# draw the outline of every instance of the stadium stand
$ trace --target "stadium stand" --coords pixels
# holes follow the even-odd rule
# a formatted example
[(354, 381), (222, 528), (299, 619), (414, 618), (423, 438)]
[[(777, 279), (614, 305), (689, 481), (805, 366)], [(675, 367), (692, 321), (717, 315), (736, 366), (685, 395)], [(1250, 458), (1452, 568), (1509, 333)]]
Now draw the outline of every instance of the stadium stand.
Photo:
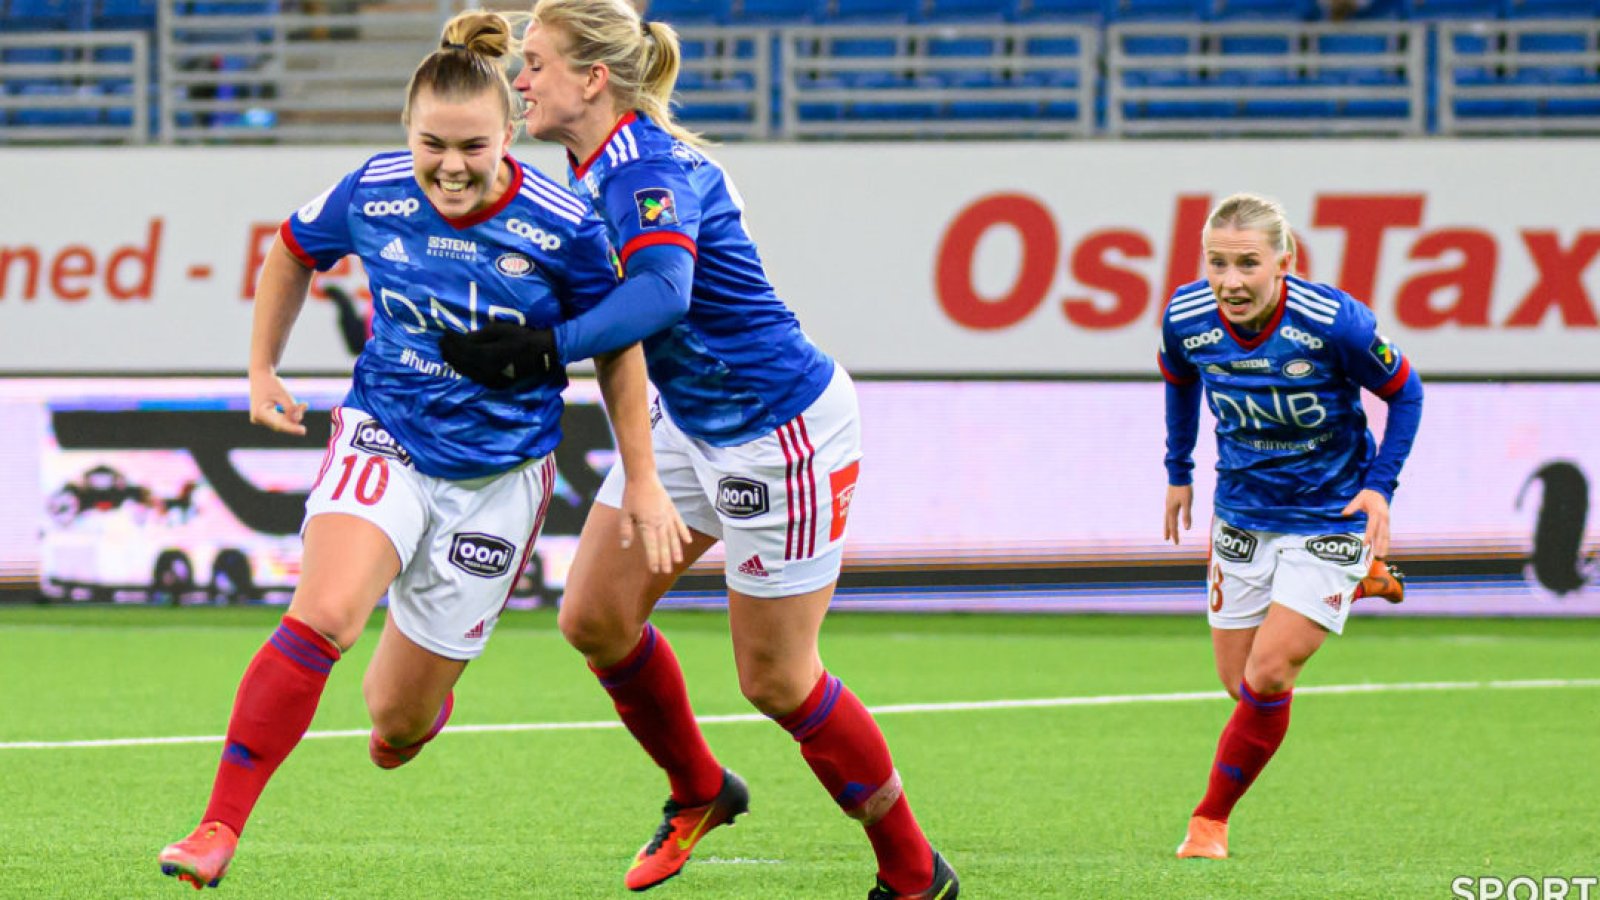
[[(1347, 21), (1327, 21), (1330, 0), (652, 0), (648, 15), (677, 25), (685, 42), (679, 113), (690, 126), (718, 139), (878, 137), (1033, 137), (1262, 135), (1600, 134), (1600, 0), (1377, 0), (1349, 5)], [(460, 0), (0, 0), (0, 143), (50, 141), (389, 142), (398, 135), (396, 91)]]

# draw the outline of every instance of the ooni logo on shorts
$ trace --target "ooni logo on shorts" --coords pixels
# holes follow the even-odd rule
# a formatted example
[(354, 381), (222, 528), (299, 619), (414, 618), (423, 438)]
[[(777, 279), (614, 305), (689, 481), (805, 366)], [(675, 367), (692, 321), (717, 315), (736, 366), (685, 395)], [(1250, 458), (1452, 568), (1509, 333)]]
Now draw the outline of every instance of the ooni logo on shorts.
[(1213, 550), (1216, 556), (1227, 561), (1239, 563), (1249, 562), (1253, 558), (1258, 543), (1256, 537), (1246, 532), (1223, 523), (1213, 541)]
[(365, 420), (359, 424), (351, 441), (353, 447), (371, 454), (391, 459), (406, 465), (411, 465), (411, 459), (408, 452), (379, 424), (373, 420)]
[(463, 533), (453, 536), (449, 557), (451, 564), (471, 575), (488, 578), (502, 576), (510, 570), (516, 550), (514, 545), (498, 537), (480, 533)]
[(1354, 536), (1333, 534), (1309, 538), (1305, 544), (1306, 550), (1319, 559), (1345, 565), (1354, 564), (1360, 560), (1363, 548), (1362, 541)]
[(1224, 333), (1221, 328), (1214, 328), (1208, 331), (1183, 339), (1183, 347), (1187, 350), (1192, 350), (1218, 343), (1223, 339)]
[(361, 208), (364, 215), (370, 217), (379, 217), (393, 215), (408, 216), (416, 212), (420, 207), (420, 202), (415, 198), (406, 198), (401, 200), (372, 201), (366, 202)]
[(731, 518), (742, 519), (752, 518), (768, 511), (769, 507), (767, 486), (763, 483), (737, 476), (723, 477), (719, 482), (715, 506), (718, 511)]

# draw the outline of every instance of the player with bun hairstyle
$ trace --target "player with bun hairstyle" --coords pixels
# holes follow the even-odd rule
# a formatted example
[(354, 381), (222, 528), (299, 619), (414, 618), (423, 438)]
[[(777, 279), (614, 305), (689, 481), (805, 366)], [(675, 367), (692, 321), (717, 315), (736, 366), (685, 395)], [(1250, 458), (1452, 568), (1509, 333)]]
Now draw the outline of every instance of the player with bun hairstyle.
[[(1379, 333), (1371, 309), (1344, 291), (1292, 275), (1295, 244), (1284, 211), (1274, 200), (1239, 193), (1219, 203), (1202, 230), (1206, 278), (1179, 288), (1165, 308), (1158, 364), (1166, 381), (1167, 467), (1164, 537), (1178, 544), (1181, 528), (1191, 528), (1192, 474), (1202, 392), (1215, 416), (1219, 459), (1209, 571), (1209, 617), (1217, 672), (1237, 705), (1221, 736), (1205, 795), (1194, 811), (1177, 857), (1227, 858), (1229, 815), (1285, 738), (1295, 679), (1329, 634), (1341, 634), (1354, 600), (1369, 595), (1400, 603), (1404, 591), (1398, 573), (1382, 561), (1389, 551), (1389, 505), (1420, 424), (1424, 388), (1409, 359)], [(1360, 394), (1365, 388), (1389, 404), (1381, 447), (1369, 432)]]
[[(279, 627), (251, 661), (239, 687), (208, 806), (194, 832), (159, 853), (161, 871), (196, 886), (216, 886), (226, 873), (244, 826), (268, 780), (301, 739), (311, 722), (332, 667), (356, 641), (380, 598), (388, 591), (389, 613), (362, 686), (373, 724), (368, 753), (384, 769), (408, 763), (442, 730), (453, 709), (453, 688), (468, 662), (480, 654), (534, 546), (552, 492), (565, 377), (559, 370), (539, 378), (500, 377), (488, 386), (463, 378), (439, 357), (439, 339), (503, 322), (549, 326), (597, 305), (618, 284), (606, 235), (579, 199), (508, 154), (521, 108), (500, 60), (511, 50), (511, 25), (499, 14), (473, 11), (455, 16), (410, 81), (403, 116), (409, 150), (376, 155), (285, 220), (258, 282), (249, 366), (251, 420), (277, 431), (303, 435), (305, 409), (275, 372), (315, 270), (325, 271), (349, 253), (361, 257), (375, 302), (373, 333), (358, 358), (350, 392), (333, 414), (334, 434), (307, 503), (301, 579)], [(686, 533), (652, 467), (644, 360), (639, 347), (621, 345), (596, 358), (597, 372), (628, 474), (623, 504), (633, 529), (622, 535), (640, 565), (669, 572), (681, 556)]]
[(570, 184), (601, 216), (625, 267), (623, 284), (596, 308), (551, 328), (505, 327), (452, 340), (445, 357), (471, 378), (538, 368), (551, 354), (566, 363), (642, 340), (660, 404), (653, 431), (660, 476), (693, 534), (682, 562), (668, 575), (645, 571), (636, 556), (605, 537), (628, 520), (619, 499), (628, 461), (610, 474), (591, 510), (566, 587), (559, 622), (564, 635), (585, 656), (631, 733), (667, 776), (670, 793), (659, 827), (636, 856), (624, 884), (639, 892), (677, 875), (702, 837), (747, 811), (748, 789), (710, 751), (690, 709), (682, 672), (664, 635), (648, 622), (652, 609), (685, 568), (720, 540), (725, 544), (730, 627), (741, 689), (748, 700), (793, 736), (805, 761), (840, 809), (863, 825), (878, 862), (873, 898), (957, 897), (956, 873), (929, 844), (911, 811), (885, 739), (865, 706), (820, 660), (817, 636), (837, 582), (861, 453), (858, 403), (848, 374), (809, 340), (770, 284), (743, 220), (743, 200), (695, 135), (673, 122), (669, 105), (681, 61), (677, 36), (666, 23), (644, 21), (626, 0), (538, 0), (523, 41), (524, 70), (516, 77), (529, 134), (569, 150)]

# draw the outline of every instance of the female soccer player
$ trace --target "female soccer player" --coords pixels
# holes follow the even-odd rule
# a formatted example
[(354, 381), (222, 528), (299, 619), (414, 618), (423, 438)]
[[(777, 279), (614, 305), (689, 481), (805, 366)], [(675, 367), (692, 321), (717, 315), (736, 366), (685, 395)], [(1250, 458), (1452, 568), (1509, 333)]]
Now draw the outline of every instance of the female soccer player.
[[(1371, 310), (1339, 289), (1290, 275), (1295, 250), (1289, 225), (1279, 204), (1247, 193), (1226, 198), (1209, 216), (1203, 234), (1207, 278), (1180, 288), (1166, 306), (1159, 363), (1166, 381), (1167, 467), (1164, 537), (1179, 543), (1179, 526), (1191, 528), (1193, 450), (1197, 437), (1202, 384), (1217, 422), (1218, 470), (1209, 575), (1209, 616), (1218, 675), (1238, 704), (1220, 739), (1206, 794), (1194, 812), (1178, 857), (1226, 858), (1228, 815), (1285, 738), (1294, 681), (1329, 633), (1341, 634), (1353, 600), (1367, 594), (1399, 602), (1401, 585), (1381, 561), (1389, 545), (1389, 503), (1420, 423), (1423, 395), (1421, 379), (1397, 348), (1377, 332)], [(1376, 448), (1359, 397), (1363, 387), (1389, 403), (1383, 444)]]
[[(364, 693), (374, 725), (369, 754), (384, 769), (407, 763), (442, 729), (452, 710), (452, 689), (467, 663), (479, 655), (534, 544), (550, 497), (565, 379), (558, 370), (541, 379), (503, 379), (490, 388), (462, 378), (440, 360), (439, 335), (457, 335), (499, 320), (546, 325), (588, 309), (617, 285), (606, 236), (579, 199), (507, 154), (520, 106), (499, 60), (511, 50), (511, 25), (500, 15), (468, 11), (446, 24), (441, 48), (423, 60), (411, 79), (403, 117), (410, 151), (377, 155), (287, 219), (258, 283), (249, 370), (252, 420), (278, 431), (302, 434), (305, 404), (297, 402), (275, 371), (315, 269), (325, 270), (351, 252), (362, 258), (376, 302), (374, 333), (357, 360), (351, 391), (334, 415), (334, 434), (307, 505), (302, 576), (282, 623), (250, 663), (238, 691), (209, 805), (196, 831), (160, 853), (161, 870), (196, 886), (215, 886), (226, 872), (247, 819), (269, 777), (301, 739), (314, 713), (331, 668), (356, 640), (386, 588), (390, 612), (364, 679)], [(647, 529), (635, 553), (666, 572), (681, 554), (679, 523), (652, 467), (644, 362), (639, 348), (599, 356), (597, 369), (628, 471), (624, 509)]]
[(673, 651), (647, 617), (681, 572), (719, 539), (725, 542), (731, 632), (742, 691), (752, 704), (792, 734), (816, 776), (844, 812), (862, 822), (878, 859), (876, 898), (957, 897), (957, 876), (927, 842), (909, 807), (883, 735), (860, 700), (825, 670), (818, 653), (818, 632), (838, 579), (848, 512), (861, 457), (857, 400), (849, 376), (807, 338), (770, 285), (743, 222), (741, 199), (722, 169), (702, 152), (698, 139), (673, 122), (668, 107), (679, 66), (679, 45), (670, 26), (642, 21), (626, 0), (539, 0), (522, 44), (525, 67), (514, 83), (527, 103), (526, 124), (531, 136), (567, 147), (574, 190), (592, 200), (626, 266), (624, 283), (594, 309), (548, 330), (505, 326), (467, 336), (447, 359), (468, 377), (490, 378), (508, 368), (520, 373), (553, 351), (565, 363), (642, 340), (660, 404), (653, 433), (660, 476), (693, 534), (683, 559), (669, 574), (651, 574), (604, 535), (620, 528), (618, 503), (628, 460), (605, 481), (585, 527), (558, 621), (565, 636), (587, 659), (630, 731), (668, 777), (671, 792), (660, 828), (639, 852), (624, 881), (631, 890), (646, 890), (679, 873), (700, 838), (748, 809), (746, 786), (714, 758), (696, 724)]

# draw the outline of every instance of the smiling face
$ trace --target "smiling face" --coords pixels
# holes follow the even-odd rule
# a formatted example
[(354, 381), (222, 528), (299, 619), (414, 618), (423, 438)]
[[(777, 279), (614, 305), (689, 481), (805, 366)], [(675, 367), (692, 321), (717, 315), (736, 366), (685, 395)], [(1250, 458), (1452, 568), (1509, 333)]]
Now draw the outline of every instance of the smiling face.
[(1230, 324), (1258, 332), (1267, 325), (1279, 302), (1283, 278), (1289, 270), (1293, 254), (1276, 251), (1265, 232), (1222, 225), (1208, 231), (1205, 238), (1206, 277), (1223, 315)]
[(514, 124), (507, 121), (502, 98), (496, 91), (486, 90), (466, 100), (445, 100), (429, 89), (420, 90), (414, 100), (408, 130), (408, 145), (413, 157), (414, 177), (436, 209), (448, 218), (458, 218), (493, 204), (507, 185), (500, 163), (514, 135)]
[(561, 48), (564, 36), (558, 31), (535, 24), (527, 28), (522, 45), (523, 67), (514, 80), (513, 87), (525, 101), (524, 122), (528, 134), (535, 139), (571, 145), (571, 138), (588, 112), (589, 101), (593, 96), (590, 77), (568, 64)]

